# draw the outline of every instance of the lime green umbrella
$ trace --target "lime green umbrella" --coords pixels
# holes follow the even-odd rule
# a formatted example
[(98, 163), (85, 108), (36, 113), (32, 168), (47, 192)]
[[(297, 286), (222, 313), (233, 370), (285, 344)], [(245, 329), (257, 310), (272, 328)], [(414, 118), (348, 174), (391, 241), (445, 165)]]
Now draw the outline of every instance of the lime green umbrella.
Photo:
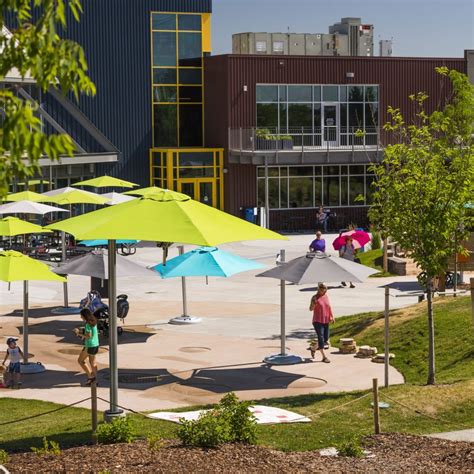
[(0, 235), (5, 236), (13, 236), (25, 234), (51, 232), (51, 231), (40, 226), (35, 224), (33, 224), (15, 217), (7, 217), (0, 220)]
[(101, 196), (97, 194), (80, 190), (75, 190), (63, 194), (59, 194), (54, 196), (44, 197), (47, 201), (60, 205), (85, 204), (91, 204), (102, 205), (108, 202), (110, 199)]
[(28, 342), (28, 281), (34, 280), (39, 281), (53, 281), (64, 282), (66, 279), (50, 271), (47, 265), (18, 252), (9, 250), (11, 251), (0, 251), (0, 281), (10, 282), (19, 281), (23, 281), (24, 290), (23, 299), (23, 346), (25, 358), (22, 368), (22, 372), (27, 373), (33, 373), (45, 371), (44, 366), (38, 363), (36, 364), (28, 363), (28, 355), (29, 351)]
[(163, 193), (163, 191), (167, 191), (165, 189), (153, 186), (149, 187), (135, 190), (128, 191), (121, 194), (127, 195), (144, 196), (149, 196), (151, 195)]
[(103, 187), (117, 187), (132, 188), (138, 186), (137, 184), (120, 179), (112, 177), (106, 175), (106, 176), (99, 177), (79, 182), (73, 184), (73, 186), (85, 186), (98, 187), (96, 188)]
[(22, 186), (32, 186), (40, 184), (50, 184), (50, 181), (49, 181), (45, 179), (37, 179), (35, 180), (31, 180), (27, 182), (16, 183), (19, 185)]
[(154, 193), (137, 199), (52, 224), (46, 227), (70, 233), (80, 240), (103, 239), (109, 240), (108, 248), (109, 262), (109, 319), (110, 325), (109, 338), (110, 406), (109, 412), (111, 416), (120, 412), (118, 405), (118, 376), (117, 353), (116, 263), (114, 257), (116, 253), (115, 239), (124, 239), (142, 240), (171, 243), (176, 242), (206, 246), (214, 246), (226, 242), (275, 239), (286, 240), (283, 236), (191, 199), (189, 196), (169, 190), (157, 189)]
[(46, 201), (45, 196), (42, 195), (38, 193), (31, 191), (20, 191), (22, 192), (12, 193), (7, 195), (5, 199), (5, 201), (9, 201), (14, 202), (26, 200), (34, 202), (44, 202)]

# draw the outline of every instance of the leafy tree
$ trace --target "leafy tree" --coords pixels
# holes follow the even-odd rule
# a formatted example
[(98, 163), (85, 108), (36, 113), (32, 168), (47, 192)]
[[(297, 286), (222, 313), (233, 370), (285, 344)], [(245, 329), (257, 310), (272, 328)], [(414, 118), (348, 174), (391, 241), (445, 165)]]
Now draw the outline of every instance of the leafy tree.
[(444, 107), (430, 114), (426, 112), (424, 104), (428, 97), (422, 92), (409, 96), (416, 109), (414, 120), (407, 124), (399, 109), (389, 108), (390, 121), (383, 128), (392, 137), (391, 144), (385, 148), (382, 163), (372, 166), (377, 179), (374, 184), (373, 203), (369, 211), (369, 217), (385, 234), (393, 237), (410, 255), (426, 277), (429, 347), (428, 384), (435, 384), (434, 325), (432, 303), (433, 279), (446, 270), (448, 258), (460, 250), (459, 242), (466, 236), (470, 218), (467, 213), (466, 204), (472, 199), (474, 176), (474, 88), (464, 74), (443, 67), (437, 69), (442, 81), (451, 84), (452, 93)]
[[(16, 69), (23, 78), (28, 76), (35, 80), (38, 87), (44, 92), (51, 88), (56, 88), (64, 94), (71, 92), (77, 100), (80, 94), (95, 95), (95, 87), (87, 75), (87, 65), (82, 48), (76, 42), (60, 38), (59, 31), (66, 28), (67, 9), (71, 12), (74, 19), (78, 22), (82, 9), (80, 0), (0, 0), (0, 85), (9, 71)], [(0, 89), (0, 111), (3, 111), (0, 132), (0, 198), (6, 194), (9, 186), (15, 177), (21, 180), (26, 179), (39, 171), (38, 160), (45, 155), (54, 161), (61, 155), (73, 155), (74, 145), (70, 137), (64, 134), (53, 134), (48, 136), (43, 133), (41, 122), (36, 113), (38, 105), (31, 101), (21, 99), (17, 95), (14, 88), (4, 87)], [(13, 19), (14, 27), (8, 32), (5, 18)]]

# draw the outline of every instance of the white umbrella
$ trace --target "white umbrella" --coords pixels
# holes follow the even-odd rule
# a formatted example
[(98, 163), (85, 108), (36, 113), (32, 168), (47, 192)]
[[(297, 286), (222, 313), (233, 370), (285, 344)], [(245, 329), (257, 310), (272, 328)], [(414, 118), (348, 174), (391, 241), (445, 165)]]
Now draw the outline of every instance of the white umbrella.
[(57, 212), (69, 212), (68, 210), (61, 208), (47, 205), (40, 203), (24, 200), (1, 205), (0, 206), (0, 214), (35, 214), (44, 215), (48, 213)]
[(100, 194), (100, 195), (105, 198), (109, 199), (111, 200), (105, 203), (108, 205), (114, 205), (129, 201), (135, 199), (136, 199), (136, 197), (130, 196), (115, 192), (111, 192), (109, 193)]
[[(49, 197), (53, 196), (62, 195), (73, 191), (77, 191), (78, 189), (77, 188), (69, 187), (64, 187), (42, 193), (43, 196), (49, 196)], [(97, 194), (87, 191), (83, 191), (83, 192), (95, 195)]]

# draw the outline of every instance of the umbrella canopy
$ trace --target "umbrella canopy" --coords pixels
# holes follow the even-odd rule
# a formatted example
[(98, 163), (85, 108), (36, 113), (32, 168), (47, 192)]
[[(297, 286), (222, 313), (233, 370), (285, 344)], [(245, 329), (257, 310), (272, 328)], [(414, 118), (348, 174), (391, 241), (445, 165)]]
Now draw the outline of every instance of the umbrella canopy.
[(120, 179), (108, 176), (103, 176), (83, 181), (75, 183), (74, 182), (74, 186), (81, 186), (102, 187), (117, 187), (132, 188), (138, 186), (137, 184)]
[(98, 194), (87, 192), (82, 190), (74, 189), (75, 190), (62, 194), (60, 194), (47, 198), (48, 201), (61, 205), (84, 204), (93, 204), (102, 205), (109, 201), (109, 199), (105, 198)]
[(7, 201), (12, 202), (16, 202), (26, 200), (34, 202), (42, 202), (46, 201), (45, 197), (41, 194), (31, 191), (21, 191), (23, 192), (12, 193), (7, 195), (4, 200)]
[(151, 268), (159, 273), (164, 278), (180, 277), (199, 276), (206, 276), (229, 277), (237, 273), (257, 269), (263, 268), (264, 265), (248, 259), (220, 250), (215, 247), (201, 247), (171, 259), (165, 265), (159, 264)]
[(144, 196), (148, 196), (158, 194), (168, 190), (154, 186), (150, 186), (152, 187), (143, 188), (135, 190), (128, 191), (121, 194), (127, 195)]
[(78, 189), (71, 187), (68, 186), (66, 187), (55, 189), (42, 193), (42, 196), (54, 196), (62, 194), (65, 194), (72, 191), (76, 191)]
[[(108, 242), (107, 240), (96, 239), (94, 240), (85, 240), (78, 242), (78, 245), (83, 245), (88, 247), (92, 247), (107, 246)], [(140, 241), (134, 240), (117, 240), (116, 242), (117, 244), (128, 245), (132, 245), (137, 243)]]
[(52, 224), (48, 228), (61, 230), (73, 235), (77, 238), (85, 240), (94, 239), (105, 239), (110, 240), (121, 239), (142, 240), (164, 242), (178, 242), (190, 244), (212, 246), (227, 242), (270, 239), (277, 240), (287, 240), (283, 236), (196, 201), (183, 194), (167, 190), (163, 190), (156, 194), (106, 208)]
[(22, 201), (14, 202), (8, 204), (0, 205), (0, 215), (5, 214), (37, 214), (42, 215), (53, 212), (70, 212), (66, 210), (58, 207), (56, 207), (47, 205), (26, 200)]
[(348, 236), (352, 237), (353, 241), (354, 248), (360, 248), (367, 244), (371, 240), (370, 236), (367, 232), (359, 230), (354, 230), (346, 232), (340, 234), (333, 242), (333, 249), (338, 250), (343, 246), (344, 246), (346, 241), (346, 237)]
[(109, 199), (109, 201), (105, 204), (110, 205), (114, 205), (129, 201), (136, 199), (135, 197), (114, 192), (110, 192), (110, 193), (101, 194), (102, 197)]
[(40, 184), (50, 184), (50, 181), (49, 181), (45, 179), (38, 179), (34, 180), (30, 180), (27, 182), (16, 183), (20, 186), (34, 186)]
[(0, 235), (5, 236), (13, 236), (25, 234), (51, 232), (50, 230), (44, 229), (41, 226), (34, 224), (28, 222), (15, 217), (7, 217), (0, 220)]
[[(58, 266), (53, 271), (59, 274), (71, 274), (95, 277), (105, 280), (108, 280), (108, 253), (104, 250), (97, 250), (69, 260), (65, 263)], [(144, 278), (153, 274), (149, 270), (136, 264), (124, 257), (116, 255), (117, 277), (135, 277)]]
[(341, 258), (327, 255), (323, 253), (315, 252), (317, 253), (309, 253), (305, 256), (299, 257), (285, 264), (273, 268), (256, 276), (273, 278), (287, 281), (298, 284), (310, 284), (320, 282), (329, 282), (352, 281), (362, 282), (368, 277), (373, 274), (378, 273), (378, 270)]
[(59, 281), (64, 282), (66, 279), (52, 272), (46, 264), (15, 251), (10, 250), (8, 251), (0, 251), (0, 280), (5, 282), (37, 280), (42, 281)]

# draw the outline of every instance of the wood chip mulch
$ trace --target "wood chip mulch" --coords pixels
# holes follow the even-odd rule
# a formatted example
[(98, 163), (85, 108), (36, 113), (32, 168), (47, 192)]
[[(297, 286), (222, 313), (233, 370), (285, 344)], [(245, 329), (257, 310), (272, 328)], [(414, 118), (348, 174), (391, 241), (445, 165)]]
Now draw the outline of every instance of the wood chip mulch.
[(20, 472), (37, 473), (96, 473), (101, 472), (121, 473), (150, 472), (169, 473), (196, 472), (217, 473), (223, 472), (242, 473), (255, 473), (340, 472), (455, 472), (474, 472), (474, 443), (456, 442), (424, 437), (395, 434), (385, 434), (366, 438), (363, 444), (372, 454), (364, 458), (322, 457), (318, 451), (286, 453), (259, 446), (227, 445), (217, 449), (208, 450), (182, 447), (178, 442), (167, 442), (165, 446), (157, 450), (151, 451), (145, 441), (138, 441), (128, 445), (124, 444), (101, 446), (83, 446), (63, 450), (60, 456), (39, 456), (33, 453), (12, 454), (6, 466), (12, 474)]

